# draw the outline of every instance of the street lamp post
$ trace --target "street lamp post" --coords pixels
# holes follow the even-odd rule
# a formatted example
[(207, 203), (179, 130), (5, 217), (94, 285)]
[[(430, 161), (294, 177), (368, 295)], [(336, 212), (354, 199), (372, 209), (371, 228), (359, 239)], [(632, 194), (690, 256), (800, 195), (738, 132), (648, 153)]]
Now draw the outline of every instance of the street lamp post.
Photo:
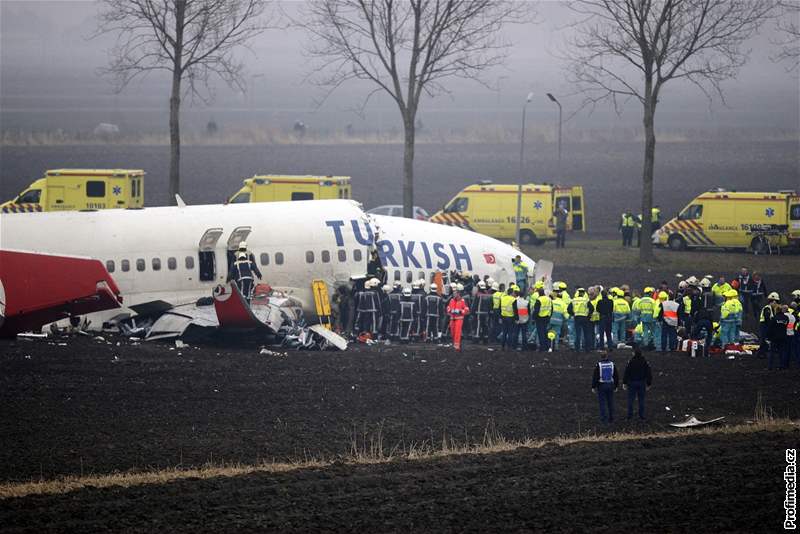
[(522, 115), (521, 141), (520, 152), (520, 181), (518, 185), (517, 200), (515, 239), (517, 244), (521, 245), (520, 236), (520, 227), (522, 198), (522, 185), (524, 178), (524, 161), (525, 139), (526, 113), (527, 103), (530, 103), (533, 97), (533, 93), (531, 91), (527, 96), (526, 100), (523, 106)]
[(558, 106), (558, 178), (561, 179), (561, 165), (562, 143), (562, 106), (558, 100), (550, 93), (547, 93), (547, 97)]

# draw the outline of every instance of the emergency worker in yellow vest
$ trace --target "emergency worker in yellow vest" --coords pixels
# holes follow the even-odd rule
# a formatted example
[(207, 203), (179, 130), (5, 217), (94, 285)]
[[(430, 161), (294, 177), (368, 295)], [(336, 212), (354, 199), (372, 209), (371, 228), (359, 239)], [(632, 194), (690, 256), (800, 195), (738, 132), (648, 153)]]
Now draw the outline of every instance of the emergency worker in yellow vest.
[(613, 338), (618, 343), (626, 343), (627, 339), (627, 323), (630, 317), (631, 306), (624, 297), (624, 293), (622, 289), (617, 288), (613, 296)]
[(643, 292), (643, 296), (633, 305), (632, 309), (636, 311), (642, 326), (642, 347), (647, 347), (652, 345), (654, 341), (653, 336), (653, 331), (656, 309), (656, 304), (651, 296), (654, 290), (652, 287), (646, 287)]
[(590, 316), (593, 311), (593, 307), (584, 288), (578, 287), (576, 292), (568, 308), (568, 313), (574, 317), (576, 334), (575, 341), (575, 350), (580, 352), (583, 341), (583, 348), (585, 352), (589, 352), (592, 334)]
[(545, 289), (541, 286), (537, 291), (535, 303), (533, 306), (533, 314), (536, 325), (538, 337), (538, 351), (543, 352), (549, 351), (550, 346), (550, 342), (547, 335), (552, 314), (553, 308), (553, 301), (549, 296), (545, 294)]

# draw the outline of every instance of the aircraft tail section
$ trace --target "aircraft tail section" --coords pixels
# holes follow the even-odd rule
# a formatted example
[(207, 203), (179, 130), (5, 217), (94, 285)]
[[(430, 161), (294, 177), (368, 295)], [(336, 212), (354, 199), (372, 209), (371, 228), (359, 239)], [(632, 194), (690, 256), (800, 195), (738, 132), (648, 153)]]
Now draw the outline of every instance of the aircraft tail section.
[(0, 337), (11, 337), (21, 332), (40, 328), (46, 324), (74, 315), (81, 315), (120, 307), (122, 300), (119, 289), (103, 264), (98, 260), (83, 257), (63, 256), (20, 251), (0, 250)]

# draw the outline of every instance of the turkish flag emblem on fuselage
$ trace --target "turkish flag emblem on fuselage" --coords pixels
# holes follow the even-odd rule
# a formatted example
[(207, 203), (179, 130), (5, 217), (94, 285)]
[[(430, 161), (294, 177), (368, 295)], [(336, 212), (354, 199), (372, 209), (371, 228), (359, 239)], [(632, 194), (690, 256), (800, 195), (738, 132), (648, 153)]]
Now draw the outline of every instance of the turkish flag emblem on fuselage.
[(494, 254), (490, 253), (484, 253), (483, 255), (486, 263), (489, 264), (496, 264), (496, 259)]

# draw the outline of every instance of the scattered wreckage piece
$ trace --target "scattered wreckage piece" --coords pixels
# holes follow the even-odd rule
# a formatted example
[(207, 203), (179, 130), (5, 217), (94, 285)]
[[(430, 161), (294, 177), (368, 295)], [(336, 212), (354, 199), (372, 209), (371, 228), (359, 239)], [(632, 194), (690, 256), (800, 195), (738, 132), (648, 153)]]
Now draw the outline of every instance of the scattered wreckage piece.
[(726, 418), (724, 416), (705, 421), (698, 420), (693, 414), (685, 420), (681, 422), (675, 423), (670, 423), (670, 427), (671, 426), (678, 428), (688, 428), (702, 426), (712, 424), (720, 421)]

